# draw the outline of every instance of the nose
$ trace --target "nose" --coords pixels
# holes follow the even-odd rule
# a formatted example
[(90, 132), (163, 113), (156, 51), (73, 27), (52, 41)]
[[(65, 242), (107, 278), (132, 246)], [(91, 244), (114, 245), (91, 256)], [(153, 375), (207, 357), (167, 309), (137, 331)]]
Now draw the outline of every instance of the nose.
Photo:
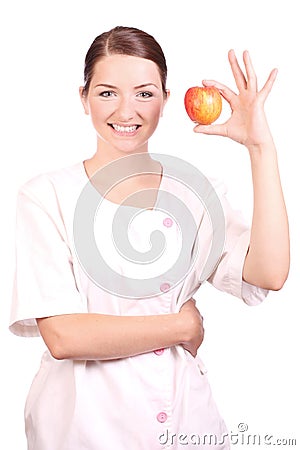
[(121, 98), (120, 99), (118, 105), (117, 118), (118, 116), (119, 121), (124, 122), (128, 122), (128, 121), (133, 119), (134, 115), (134, 103), (130, 97), (125, 96)]

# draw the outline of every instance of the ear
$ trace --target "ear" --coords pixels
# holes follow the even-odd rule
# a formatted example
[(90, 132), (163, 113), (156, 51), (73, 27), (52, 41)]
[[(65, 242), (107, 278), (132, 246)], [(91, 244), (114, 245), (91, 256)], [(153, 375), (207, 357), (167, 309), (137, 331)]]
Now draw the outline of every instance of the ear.
[(166, 91), (166, 95), (164, 96), (164, 100), (161, 112), (161, 118), (163, 115), (164, 108), (170, 96), (170, 90), (167, 89)]
[(82, 86), (80, 86), (79, 91), (79, 93), (82, 104), (83, 105), (85, 114), (89, 115), (89, 110), (88, 106), (87, 97), (84, 91), (84, 87)]

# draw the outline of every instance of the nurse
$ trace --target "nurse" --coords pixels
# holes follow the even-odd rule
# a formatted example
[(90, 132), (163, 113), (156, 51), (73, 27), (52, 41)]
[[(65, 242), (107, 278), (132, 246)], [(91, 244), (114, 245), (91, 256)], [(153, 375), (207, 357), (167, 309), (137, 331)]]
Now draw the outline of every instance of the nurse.
[[(229, 449), (227, 430), (212, 397), (204, 366), (197, 353), (203, 339), (202, 317), (192, 297), (200, 287), (214, 236), (207, 208), (197, 203), (192, 193), (167, 174), (169, 168), (148, 153), (148, 142), (159, 122), (169, 95), (166, 85), (167, 69), (164, 54), (153, 37), (135, 28), (117, 27), (96, 37), (88, 51), (85, 61), (84, 84), (79, 91), (85, 113), (89, 115), (96, 131), (97, 147), (94, 156), (70, 167), (37, 176), (23, 185), (19, 191), (17, 214), (17, 262), (10, 328), (13, 333), (23, 336), (42, 336), (47, 348), (27, 399), (25, 411), (26, 432), (29, 450), (144, 450), (182, 447), (181, 436), (186, 436), (186, 448), (195, 448), (191, 437), (196, 435), (201, 449)], [(254, 194), (253, 220), (250, 231), (238, 214), (231, 209), (220, 186), (207, 184), (210, 193), (218, 198), (224, 241), (207, 278), (216, 288), (240, 298), (250, 305), (259, 304), (270, 290), (280, 290), (287, 278), (289, 267), (289, 243), (288, 222), (277, 163), (276, 150), (264, 111), (264, 104), (276, 77), (276, 70), (272, 71), (263, 88), (258, 92), (256, 77), (248, 51), (243, 54), (244, 72), (240, 66), (234, 52), (229, 51), (229, 62), (237, 87), (237, 93), (217, 81), (207, 80), (203, 84), (216, 86), (231, 108), (232, 114), (226, 123), (195, 127), (195, 132), (225, 136), (244, 145), (250, 156)], [(160, 232), (152, 242), (154, 249), (162, 233), (171, 249), (164, 260), (152, 259), (145, 272), (145, 261), (135, 264), (133, 260), (114, 253), (116, 238), (127, 242), (118, 230), (112, 239), (113, 221), (121, 209), (123, 217), (133, 218), (128, 227), (128, 238), (138, 246), (138, 253), (152, 254), (145, 244), (153, 228)], [(95, 221), (95, 240), (106, 256), (99, 265), (90, 246), (91, 239), (84, 227), (94, 198), (101, 207)], [(170, 215), (173, 198), (179, 200), (176, 208), (187, 206), (193, 220)], [(181, 232), (195, 222), (196, 227), (185, 242), (184, 259), (180, 254)], [(178, 272), (168, 271), (171, 258), (179, 259)], [(165, 191), (170, 209), (162, 208)], [(212, 442), (207, 443), (207, 435), (213, 435)]]

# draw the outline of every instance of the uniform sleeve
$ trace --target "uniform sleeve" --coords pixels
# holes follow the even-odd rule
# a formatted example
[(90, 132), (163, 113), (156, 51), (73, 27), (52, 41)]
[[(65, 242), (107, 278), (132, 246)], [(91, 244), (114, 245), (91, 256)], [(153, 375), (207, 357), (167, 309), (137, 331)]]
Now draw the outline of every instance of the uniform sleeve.
[(49, 316), (85, 312), (86, 308), (76, 284), (73, 267), (73, 261), (61, 212), (53, 189), (48, 189), (46, 199), (42, 199), (29, 189), (24, 186), (19, 192), (17, 200), (16, 235), (16, 262), (11, 313), (9, 328), (14, 334), (22, 336), (39, 336), (39, 331), (35, 319)]
[(265, 298), (269, 291), (250, 284), (246, 282), (242, 279), (242, 274), (245, 258), (248, 250), (250, 239), (250, 229), (241, 213), (233, 209), (228, 202), (226, 195), (226, 190), (224, 185), (219, 185), (216, 189), (223, 208), (225, 220), (225, 241), (223, 253), (216, 268), (208, 280), (213, 286), (220, 290), (242, 299), (247, 305), (256, 305), (261, 303)]

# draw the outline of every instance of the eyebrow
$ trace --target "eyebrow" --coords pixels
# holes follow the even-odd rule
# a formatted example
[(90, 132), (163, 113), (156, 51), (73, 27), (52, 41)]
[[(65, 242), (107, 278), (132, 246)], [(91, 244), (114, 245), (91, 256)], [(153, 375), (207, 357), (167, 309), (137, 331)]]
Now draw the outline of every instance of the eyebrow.
[(153, 83), (144, 83), (146, 84), (142, 84), (138, 86), (135, 86), (135, 89), (138, 89), (143, 88), (149, 86), (153, 86), (158, 89), (160, 88), (155, 84)]
[[(145, 83), (134, 87), (134, 89), (139, 89), (150, 86), (153, 86), (158, 89), (160, 88), (155, 84), (153, 83)], [(118, 89), (117, 86), (112, 85), (104, 83), (99, 83), (101, 84), (98, 84), (94, 87), (104, 87), (112, 89)]]

